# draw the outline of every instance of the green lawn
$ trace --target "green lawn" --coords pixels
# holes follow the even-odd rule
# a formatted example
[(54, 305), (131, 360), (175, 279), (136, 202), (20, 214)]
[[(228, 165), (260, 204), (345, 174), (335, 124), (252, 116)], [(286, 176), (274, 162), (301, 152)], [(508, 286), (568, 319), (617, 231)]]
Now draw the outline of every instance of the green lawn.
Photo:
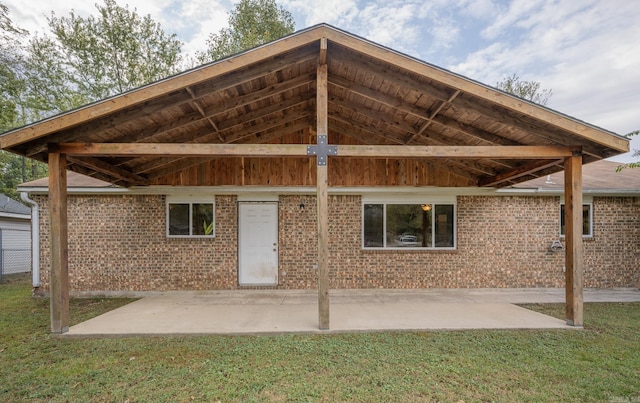
[[(49, 335), (48, 301), (31, 298), (28, 282), (5, 278), (6, 282), (0, 285), (0, 401), (80, 401), (84, 402), (209, 401), (465, 401), (580, 401), (640, 402), (640, 303), (585, 304), (586, 330), (520, 331), (456, 331), (446, 332), (345, 334), (337, 335), (152, 337), (96, 339), (60, 339)], [(126, 300), (71, 300), (71, 316), (73, 324), (123, 304)], [(562, 318), (563, 305), (529, 305), (533, 309)]]

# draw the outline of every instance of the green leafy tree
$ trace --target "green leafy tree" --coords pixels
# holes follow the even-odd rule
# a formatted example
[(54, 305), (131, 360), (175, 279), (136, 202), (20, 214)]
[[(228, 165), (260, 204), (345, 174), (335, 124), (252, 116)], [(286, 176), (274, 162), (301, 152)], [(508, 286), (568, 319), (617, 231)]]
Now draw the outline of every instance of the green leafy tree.
[[(96, 4), (97, 16), (81, 17), (72, 12), (67, 17), (57, 17), (53, 12), (48, 19), (50, 35), (34, 36), (28, 42), (23, 40), (27, 32), (14, 27), (8, 15), (8, 9), (0, 4), (0, 89), (0, 132), (132, 89), (175, 73), (180, 69), (182, 43), (173, 35), (166, 34), (158, 23), (154, 22), (149, 15), (143, 17), (125, 7), (118, 6), (114, 0), (105, 0), (103, 5)], [(0, 156), (0, 190), (15, 198), (15, 185), (47, 174), (45, 165), (3, 152)], [(19, 45), (26, 42), (25, 47)]]
[(501, 81), (497, 83), (496, 87), (501, 90), (519, 97), (542, 105), (546, 105), (552, 94), (552, 90), (548, 89), (540, 90), (540, 83), (535, 81), (521, 81), (519, 77), (515, 73), (513, 75), (505, 78)]
[(53, 37), (35, 37), (29, 45), (30, 62), (27, 70), (30, 74), (29, 81), (33, 86), (30, 90), (35, 104), (43, 110), (61, 111), (127, 91), (178, 72), (180, 67), (182, 42), (178, 40), (175, 34), (168, 35), (149, 15), (142, 17), (134, 10), (119, 6), (114, 0), (105, 0), (103, 6), (96, 4), (99, 16), (79, 17), (72, 11), (67, 17), (57, 17), (54, 13), (47, 19)]
[[(640, 161), (635, 161), (637, 162), (632, 162), (619, 165), (616, 169), (617, 172), (619, 172), (626, 168), (640, 168)], [(625, 135), (625, 137), (631, 138), (632, 137), (638, 135), (640, 135), (640, 130), (635, 130)], [(634, 152), (633, 157), (640, 157), (640, 150), (635, 149)]]
[(204, 52), (197, 52), (196, 57), (200, 63), (205, 63), (225, 57), (277, 39), (292, 33), (296, 27), (291, 13), (276, 4), (275, 0), (241, 0), (231, 12), (228, 19), (229, 27), (222, 29), (217, 33), (212, 33), (207, 40), (208, 49)]
[(0, 3), (0, 133), (19, 124), (19, 108), (18, 101), (19, 95), (23, 92), (24, 82), (19, 75), (23, 65), (22, 53), (20, 52), (22, 39), (27, 35), (27, 31), (21, 29), (15, 26), (9, 16), (9, 10), (4, 4)]
[[(9, 15), (9, 10), (5, 5), (0, 3), (0, 133), (26, 123), (24, 112), (27, 107), (24, 102), (25, 85), (24, 72), (26, 67), (22, 43), (28, 32), (14, 25)], [(47, 175), (47, 168), (45, 164), (0, 150), (0, 192), (18, 201), (19, 197), (15, 187), (20, 183)]]
[(0, 193), (7, 195), (17, 201), (21, 201), (16, 188), (19, 184), (46, 176), (48, 173), (48, 168), (46, 164), (27, 158), (6, 152), (0, 150)]

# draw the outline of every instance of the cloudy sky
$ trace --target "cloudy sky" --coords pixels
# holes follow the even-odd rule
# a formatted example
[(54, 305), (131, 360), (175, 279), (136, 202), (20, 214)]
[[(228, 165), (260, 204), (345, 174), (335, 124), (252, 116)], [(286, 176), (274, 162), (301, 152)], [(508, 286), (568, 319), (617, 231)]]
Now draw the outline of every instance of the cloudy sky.
[[(319, 0), (278, 0), (279, 4), (292, 13), (298, 30), (320, 23), (326, 23), (489, 85), (494, 85), (504, 77), (516, 74), (523, 80), (540, 82), (543, 89), (551, 89), (553, 94), (547, 106), (566, 114), (620, 134), (640, 129), (640, 2), (633, 0)], [(235, 0), (117, 0), (118, 4), (135, 8), (141, 14), (150, 14), (169, 33), (176, 33), (184, 43), (183, 49), (189, 53), (204, 49), (208, 34), (226, 26), (228, 13), (234, 6)], [(9, 7), (10, 17), (17, 26), (42, 34), (47, 32), (46, 16), (53, 12), (58, 16), (67, 15), (73, 9), (79, 15), (96, 14), (95, 1), (81, 0), (52, 1), (48, 0), (0, 0)], [(640, 149), (640, 135), (632, 143), (632, 149)], [(631, 161), (630, 155), (615, 160)]]

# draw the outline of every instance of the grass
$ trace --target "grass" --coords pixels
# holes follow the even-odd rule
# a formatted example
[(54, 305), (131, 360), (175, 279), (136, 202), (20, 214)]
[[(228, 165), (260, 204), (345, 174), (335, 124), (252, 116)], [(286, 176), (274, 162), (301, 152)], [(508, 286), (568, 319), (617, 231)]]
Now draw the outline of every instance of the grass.
[[(370, 333), (330, 335), (154, 337), (91, 339), (60, 339), (49, 335), (48, 301), (31, 298), (28, 282), (8, 280), (0, 285), (0, 401), (61, 401), (122, 402), (165, 401), (177, 402), (198, 401), (458, 401), (577, 401), (640, 402), (640, 303), (585, 304), (585, 331), (470, 331), (403, 333)], [(124, 304), (128, 300), (71, 300), (71, 319), (76, 323)], [(552, 304), (526, 306), (553, 316), (563, 317), (563, 305)]]

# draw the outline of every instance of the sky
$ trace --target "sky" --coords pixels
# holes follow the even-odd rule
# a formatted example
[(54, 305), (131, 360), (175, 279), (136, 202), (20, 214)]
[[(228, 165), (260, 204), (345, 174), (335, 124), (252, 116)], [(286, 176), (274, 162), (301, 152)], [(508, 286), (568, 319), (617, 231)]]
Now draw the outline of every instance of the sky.
[[(640, 1), (633, 0), (320, 0), (277, 0), (278, 4), (293, 14), (297, 31), (319, 23), (328, 24), (493, 87), (504, 78), (515, 74), (522, 80), (540, 82), (541, 88), (553, 91), (546, 107), (622, 135), (640, 128)], [(135, 9), (142, 15), (150, 14), (169, 33), (175, 33), (184, 44), (183, 50), (190, 54), (206, 48), (206, 40), (209, 34), (227, 26), (228, 14), (237, 2), (230, 0), (116, 0), (119, 5)], [(16, 26), (41, 34), (48, 33), (46, 18), (53, 11), (57, 17), (66, 16), (73, 10), (80, 16), (96, 15), (95, 1), (71, 0), (52, 2), (48, 0), (1, 0), (9, 9), (9, 16)], [(625, 162), (637, 160), (631, 156), (633, 152), (612, 159)], [(640, 149), (640, 136), (634, 136), (631, 149)]]

